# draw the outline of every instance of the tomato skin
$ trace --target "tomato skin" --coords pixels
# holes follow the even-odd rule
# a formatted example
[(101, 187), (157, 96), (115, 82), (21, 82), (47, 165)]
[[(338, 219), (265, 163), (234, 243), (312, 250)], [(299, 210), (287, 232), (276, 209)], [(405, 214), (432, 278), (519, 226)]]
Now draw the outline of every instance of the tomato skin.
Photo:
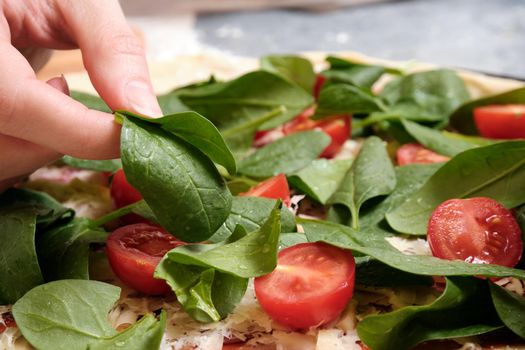
[(525, 138), (525, 104), (509, 104), (507, 105), (489, 105), (475, 108), (473, 111), (474, 120), (480, 134), (484, 137), (498, 139), (514, 139)]
[(291, 200), (290, 195), (290, 191), (288, 183), (285, 175), (281, 173), (262, 182), (253, 187), (246, 192), (241, 193), (238, 195), (242, 196), (261, 197), (273, 199), (281, 199), (286, 206), (289, 206)]
[(140, 223), (121, 227), (111, 233), (108, 238), (106, 244), (106, 251), (109, 262), (115, 274), (128, 286), (138, 291), (148, 295), (164, 295), (171, 292), (170, 287), (166, 284), (164, 280), (155, 279), (153, 276), (155, 269), (165, 253), (172, 249), (185, 243), (178, 240), (173, 236), (162, 228), (156, 225)]
[(323, 86), (327, 79), (326, 77), (320, 74), (317, 74), (316, 79), (313, 90), (313, 95), (316, 100), (320, 99), (319, 98), (320, 92)]
[(432, 151), (419, 144), (415, 143), (408, 143), (410, 144), (405, 144), (398, 148), (396, 155), (397, 161), (399, 166), (415, 163), (426, 164), (430, 163), (445, 162), (451, 159), (450, 158), (439, 154)]
[[(117, 209), (131, 204), (139, 201), (143, 199), (142, 195), (128, 182), (125, 176), (123, 169), (119, 169), (114, 175), (111, 183), (110, 192), (112, 198), (114, 202)], [(136, 214), (128, 214), (119, 219), (125, 224), (146, 223), (149, 221)]]
[(352, 296), (355, 276), (355, 261), (350, 251), (344, 250), (322, 243), (304, 243), (286, 248), (279, 252), (277, 268), (270, 274), (255, 278), (254, 284), (256, 296), (262, 307), (272, 319), (293, 329), (306, 329), (319, 326), (334, 320), (339, 316)]
[(319, 157), (326, 158), (332, 158), (339, 153), (343, 145), (350, 136), (351, 130), (351, 124), (349, 116), (336, 116), (324, 119), (323, 119), (318, 122), (316, 127), (321, 129), (324, 132), (330, 136), (332, 140), (329, 146), (326, 147)]
[(498, 202), (490, 198), (482, 197), (475, 197), (466, 199), (451, 199), (444, 202), (435, 209), (430, 218), (428, 226), (428, 241), (433, 255), (439, 258), (451, 260), (457, 259), (472, 263), (478, 263), (495, 264), (510, 267), (515, 266), (520, 260), (523, 248), (521, 230), (512, 213)]

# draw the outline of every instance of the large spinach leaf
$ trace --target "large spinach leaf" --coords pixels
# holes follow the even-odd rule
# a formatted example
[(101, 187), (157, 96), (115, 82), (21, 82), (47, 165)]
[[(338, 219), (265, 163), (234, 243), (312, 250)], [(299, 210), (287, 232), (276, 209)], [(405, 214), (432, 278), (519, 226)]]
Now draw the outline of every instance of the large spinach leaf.
[[(313, 103), (313, 97), (302, 88), (280, 76), (266, 71), (255, 71), (225, 83), (219, 82), (196, 87), (184, 88), (175, 91), (176, 96), (186, 105), (197, 112), (203, 115), (214, 123), (225, 136), (226, 140), (232, 149), (244, 144), (257, 128), (261, 127), (265, 129), (271, 128), (281, 124), (297, 115)], [(242, 134), (242, 140), (237, 139)], [(253, 139), (249, 139), (250, 144)]]
[(70, 96), (74, 99), (80, 102), (90, 109), (98, 110), (103, 112), (112, 113), (111, 109), (107, 106), (105, 102), (98, 96), (92, 95), (87, 93), (76, 91), (71, 91)]
[(120, 159), (100, 160), (89, 160), (76, 158), (69, 156), (65, 156), (61, 158), (65, 164), (75, 168), (85, 169), (90, 170), (104, 172), (115, 172), (122, 167), (122, 163), (121, 163)]
[(345, 59), (329, 56), (326, 60), (330, 65), (330, 69), (323, 71), (322, 75), (327, 78), (332, 82), (349, 84), (365, 88), (371, 88), (374, 83), (385, 73), (399, 74), (400, 72), (396, 70), (388, 69), (382, 66), (364, 64), (355, 62)]
[(356, 267), (356, 275), (355, 280), (357, 284), (366, 286), (381, 287), (413, 286), (418, 285), (431, 286), (435, 283), (432, 277), (413, 274), (398, 270), (387, 265), (369, 256), (364, 256), (362, 257), (355, 257)]
[[(159, 344), (163, 334), (163, 326), (165, 321), (158, 322), (161, 329), (151, 330), (155, 327), (150, 317), (124, 332), (118, 335), (108, 322), (107, 316), (114, 303), (118, 300), (120, 293), (120, 288), (102, 282), (81, 280), (62, 280), (45, 284), (32, 289), (13, 305), (13, 314), (19, 328), (25, 338), (35, 347), (41, 350), (100, 349), (102, 345), (115, 346), (115, 338), (119, 339), (126, 344), (132, 339), (137, 339), (144, 337), (150, 339), (146, 343), (151, 345)], [(129, 349), (140, 349), (133, 346)]]
[(474, 108), (487, 105), (498, 104), (510, 104), (514, 103), (521, 104), (525, 103), (525, 87), (517, 89), (492, 96), (486, 97), (465, 103), (453, 112), (450, 116), (450, 125), (462, 133), (474, 135), (478, 134), (478, 131), (473, 119), (473, 112)]
[(525, 340), (525, 324), (524, 320), (525, 310), (525, 298), (507, 290), (495, 284), (490, 282), (490, 291), (492, 296), (492, 300), (497, 313), (504, 324), (515, 333)]
[(355, 161), (339, 187), (328, 201), (329, 204), (338, 204), (343, 205), (349, 209), (352, 217), (352, 227), (359, 228), (359, 211), (361, 206), (368, 200), (378, 196), (390, 194), (394, 189), (396, 185), (396, 178), (394, 168), (386, 150), (384, 142), (377, 137), (373, 136), (366, 139), (362, 146), (361, 150)]
[[(227, 219), (217, 231), (209, 240), (211, 242), (221, 242), (230, 237), (238, 225), (241, 225), (248, 233), (259, 229), (266, 221), (274, 208), (276, 201), (271, 199), (258, 197), (233, 197), (231, 211)], [(292, 212), (286, 207), (282, 205), (280, 214), (281, 226), (282, 232), (292, 232), (296, 230), (295, 218)]]
[(280, 218), (280, 210), (277, 205), (272, 211), (266, 222), (257, 230), (231, 243), (206, 244), (184, 245), (176, 248), (167, 253), (167, 258), (175, 262), (183, 264), (215, 269), (219, 271), (243, 278), (257, 277), (271, 272), (275, 268), (277, 261), (277, 252), (279, 239), (279, 235), (281, 231)]
[(421, 108), (420, 113), (430, 116), (435, 116), (446, 123), (449, 114), (460, 105), (469, 99), (469, 94), (463, 81), (454, 71), (442, 69), (412, 74), (398, 78), (387, 84), (381, 93), (381, 97), (385, 99), (390, 106), (395, 106), (401, 104), (413, 105)]
[(189, 143), (198, 149), (214, 162), (223, 166), (233, 175), (236, 171), (235, 159), (218, 130), (209, 120), (194, 112), (183, 112), (169, 115), (159, 118), (146, 118), (136, 114), (124, 111), (120, 111), (115, 114), (118, 118), (128, 117), (126, 118), (136, 118), (142, 121), (158, 125), (164, 130), (169, 132)]
[(316, 118), (340, 114), (368, 113), (381, 111), (385, 111), (387, 107), (383, 103), (380, 98), (377, 97), (365, 90), (356, 86), (345, 84), (334, 84), (322, 89), (320, 94), (316, 111)]
[(427, 222), (433, 210), (444, 201), (451, 198), (484, 197), (490, 197), (498, 201), (508, 208), (513, 208), (525, 202), (525, 187), (521, 185), (525, 180), (525, 142), (521, 141), (504, 142), (488, 146), (468, 150), (459, 154), (444, 165), (429, 179), (422, 188), (408, 198), (403, 204), (386, 214), (387, 221), (396, 231), (409, 234), (426, 235)]
[(229, 213), (231, 205), (231, 194), (212, 161), (196, 148), (185, 141), (170, 133), (141, 120), (124, 118), (121, 139), (121, 152), (124, 169), (128, 181), (140, 192), (162, 226), (182, 240), (189, 242), (203, 241), (210, 237), (222, 224), (226, 219)]
[(506, 277), (511, 276), (525, 280), (525, 271), (496, 265), (482, 264), (471, 264), (458, 260), (447, 260), (436, 258), (432, 256), (408, 255), (402, 253), (388, 243), (386, 239), (395, 235), (377, 227), (359, 231), (354, 230), (346, 226), (324, 221), (303, 219), (298, 219), (298, 223), (302, 226), (309, 242), (322, 241), (339, 247), (352, 250), (370, 256), (391, 267), (408, 273), (431, 276), (457, 276), (468, 275), (473, 276)]
[(299, 170), (310, 164), (313, 160), (317, 158), (330, 143), (330, 137), (326, 134), (320, 131), (304, 131), (287, 136), (277, 140), (257, 150), (239, 163), (239, 173), (258, 178), (270, 177), (281, 173), (290, 174)]
[(34, 287), (44, 282), (44, 280), (39, 266), (34, 244), (37, 215), (33, 210), (27, 208), (13, 209), (4, 208), (0, 210), (0, 240), (2, 243), (0, 247), (0, 304), (9, 304), (13, 303)]
[(410, 306), (385, 314), (368, 316), (358, 324), (357, 331), (360, 338), (366, 345), (375, 350), (400, 349), (398, 350), (409, 349), (422, 342), (428, 340), (446, 339), (476, 335), (486, 333), (502, 327), (501, 323), (492, 307), (487, 307), (490, 303), (486, 282), (470, 278), (448, 278), (445, 292), (431, 304), (422, 306)]
[(316, 159), (310, 165), (287, 177), (290, 185), (320, 203), (325, 204), (332, 194), (337, 190), (344, 178), (352, 163), (351, 159), (336, 160)]
[(77, 218), (64, 225), (54, 227), (38, 234), (36, 242), (36, 247), (40, 264), (46, 281), (65, 279), (89, 279), (89, 261), (90, 249), (89, 247), (91, 243), (104, 243), (107, 237), (107, 233), (101, 229), (92, 227), (92, 222), (86, 218)]
[(308, 92), (311, 93), (316, 80), (316, 76), (311, 62), (307, 59), (299, 56), (283, 55), (271, 55), (262, 57), (260, 61), (261, 69), (278, 74), (286, 78), (300, 86)]

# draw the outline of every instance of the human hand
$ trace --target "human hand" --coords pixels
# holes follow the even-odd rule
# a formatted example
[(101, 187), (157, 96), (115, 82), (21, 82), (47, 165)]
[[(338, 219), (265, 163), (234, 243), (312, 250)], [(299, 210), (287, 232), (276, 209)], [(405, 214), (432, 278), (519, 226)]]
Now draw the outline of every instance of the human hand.
[(80, 48), (84, 64), (91, 80), (98, 93), (112, 110), (125, 109), (149, 116), (162, 115), (152, 88), (146, 63), (144, 49), (127, 24), (117, 0), (5, 0), (0, 7), (0, 123), (0, 191), (16, 183), (19, 177), (29, 173), (64, 154), (87, 159), (106, 159), (119, 157), (119, 126), (115, 123), (112, 115), (89, 109), (65, 94), (67, 87), (64, 80), (54, 79), (47, 84), (36, 79), (35, 73), (30, 63), (19, 51), (34, 48), (63, 49)]

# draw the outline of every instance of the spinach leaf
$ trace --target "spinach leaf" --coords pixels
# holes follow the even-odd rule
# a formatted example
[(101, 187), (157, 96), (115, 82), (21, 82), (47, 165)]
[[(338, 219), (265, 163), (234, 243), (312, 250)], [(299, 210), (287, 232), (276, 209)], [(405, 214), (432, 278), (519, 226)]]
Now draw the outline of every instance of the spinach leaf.
[(182, 112), (190, 111), (190, 108), (184, 105), (176, 95), (173, 91), (165, 94), (157, 96), (158, 101), (162, 111), (164, 115), (167, 115)]
[(88, 218), (76, 218), (65, 225), (54, 227), (38, 234), (36, 241), (36, 248), (40, 265), (42, 269), (46, 281), (65, 279), (89, 279), (89, 258), (90, 252), (89, 245), (92, 243), (105, 243), (108, 234), (103, 230), (90, 227), (92, 223)]
[(236, 171), (236, 166), (234, 157), (216, 127), (208, 120), (197, 113), (193, 112), (183, 112), (165, 116), (160, 118), (146, 118), (136, 114), (124, 111), (120, 111), (115, 114), (118, 118), (126, 117), (129, 118), (135, 118), (153, 124), (158, 125), (164, 130), (184, 140), (198, 149), (214, 162), (223, 166), (233, 175)]
[(360, 338), (366, 345), (376, 350), (397, 349), (401, 350), (410, 348), (426, 340), (446, 339), (476, 335), (486, 333), (501, 328), (501, 324), (490, 305), (486, 283), (472, 278), (456, 278), (448, 278), (445, 292), (431, 304), (422, 306), (410, 306), (385, 314), (369, 316), (365, 318), (358, 324), (357, 331)]
[(158, 266), (155, 272), (155, 277), (164, 279), (176, 294), (178, 300), (186, 312), (194, 319), (202, 323), (216, 322), (225, 317), (232, 312), (244, 295), (247, 287), (248, 279), (235, 276), (217, 271), (212, 268), (181, 264), (173, 261), (168, 258), (164, 258)]
[(124, 118), (121, 139), (121, 152), (124, 169), (128, 181), (140, 192), (162, 226), (179, 238), (188, 242), (203, 241), (210, 237), (222, 224), (227, 218), (231, 205), (231, 195), (215, 166), (206, 156), (193, 146), (178, 137), (150, 124), (134, 118), (132, 119)]
[(77, 91), (71, 91), (70, 96), (74, 99), (80, 102), (90, 109), (98, 110), (103, 112), (112, 113), (111, 109), (107, 106), (105, 102), (98, 96), (93, 95)]
[(289, 174), (297, 171), (308, 165), (321, 154), (324, 149), (329, 145), (331, 139), (328, 135), (320, 131), (305, 131), (292, 134), (277, 140), (257, 150), (239, 163), (239, 173), (257, 178), (264, 178), (273, 176), (282, 173)]
[(425, 115), (438, 117), (441, 121), (446, 121), (450, 113), (460, 105), (469, 99), (469, 94), (463, 81), (455, 72), (451, 70), (442, 69), (412, 74), (398, 78), (387, 84), (381, 93), (381, 97), (385, 99), (389, 105), (394, 106), (400, 103), (407, 103), (416, 105), (425, 111)]
[(146, 219), (151, 222), (158, 223), (157, 219), (151, 210), (151, 209), (143, 199), (139, 201), (131, 204), (117, 209), (107, 214), (92, 221), (89, 225), (93, 228), (98, 228), (103, 226), (112, 221), (120, 218), (126, 215), (131, 213), (136, 214)]
[(375, 259), (368, 256), (355, 258), (356, 264), (356, 275), (355, 279), (358, 284), (367, 286), (380, 287), (413, 286), (418, 285), (431, 286), (435, 283), (431, 276), (423, 276), (405, 272), (395, 269)]
[(484, 264), (471, 264), (458, 260), (447, 260), (436, 258), (432, 256), (410, 255), (403, 254), (387, 242), (386, 238), (396, 236), (377, 227), (359, 231), (354, 230), (346, 226), (324, 221), (303, 219), (299, 218), (298, 223), (302, 226), (307, 237), (310, 242), (321, 241), (346, 249), (352, 250), (370, 256), (391, 267), (408, 273), (431, 276), (459, 276), (463, 275), (495, 277), (513, 277), (525, 279), (525, 271), (496, 265)]
[(295, 232), (284, 232), (286, 233), (281, 233), (280, 238), (279, 246), (279, 250), (298, 244), (303, 243), (307, 243), (308, 241), (305, 235), (301, 233)]
[(376, 205), (362, 211), (359, 218), (361, 227), (371, 227), (379, 223), (385, 218), (385, 214), (400, 205), (411, 195), (421, 187), (442, 165), (442, 163), (422, 164), (415, 163), (394, 168), (397, 181), (394, 191), (385, 199)]
[(451, 126), (464, 134), (477, 135), (478, 131), (473, 119), (473, 110), (477, 107), (495, 104), (500, 104), (525, 103), (525, 86), (514, 90), (468, 102), (462, 105), (449, 116)]
[(299, 56), (281, 55), (271, 55), (269, 56), (262, 57), (260, 61), (261, 69), (278, 74), (297, 84), (311, 94), (316, 80), (316, 76), (312, 64), (309, 60)]
[(344, 83), (353, 85), (364, 88), (371, 88), (374, 83), (385, 73), (387, 72), (397, 74), (401, 72), (394, 70), (389, 70), (384, 67), (376, 65), (370, 65), (358, 63), (352, 61), (331, 56), (326, 59), (330, 65), (330, 69), (323, 71), (322, 75), (331, 81), (337, 83)]
[(442, 155), (452, 157), (466, 150), (478, 147), (478, 144), (466, 141), (465, 139), (454, 138), (447, 136), (451, 133), (444, 133), (434, 129), (423, 126), (407, 120), (401, 120), (403, 126), (407, 132), (421, 144), (430, 149)]
[(348, 159), (340, 160), (315, 159), (310, 165), (287, 177), (290, 185), (323, 205), (336, 190), (340, 185), (353, 161)]
[(522, 232), (522, 238), (524, 242), (525, 240), (525, 205), (519, 206), (521, 207), (516, 208), (515, 215), (517, 221), (519, 225)]
[(67, 155), (61, 158), (65, 164), (75, 168), (84, 169), (103, 172), (115, 172), (122, 167), (121, 159), (99, 160), (90, 160), (75, 158)]
[(224, 244), (200, 244), (180, 246), (167, 253), (167, 258), (175, 262), (188, 265), (194, 265), (207, 268), (212, 268), (222, 272), (243, 278), (257, 277), (271, 272), (275, 268), (277, 261), (277, 251), (281, 227), (280, 222), (280, 210), (277, 203), (266, 222), (257, 230), (233, 242)]
[(239, 194), (243, 192), (247, 192), (250, 188), (258, 184), (259, 182), (254, 180), (247, 177), (234, 177), (228, 179), (227, 184), (229, 189), (234, 196)]
[(492, 296), (492, 300), (497, 313), (504, 324), (516, 334), (525, 339), (525, 323), (522, 321), (525, 314), (525, 300), (524, 298), (501, 287), (489, 281), (490, 291)]
[(396, 178), (394, 168), (388, 155), (383, 141), (377, 137), (371, 135), (363, 144), (361, 150), (349, 171), (336, 191), (328, 201), (329, 204), (339, 204), (343, 205), (349, 209), (352, 217), (352, 227), (359, 228), (359, 211), (361, 206), (368, 200), (378, 196), (390, 194), (394, 189), (396, 185)]
[(70, 220), (74, 215), (74, 210), (64, 207), (64, 206), (46, 193), (25, 189), (20, 189), (10, 188), (0, 195), (0, 208), (6, 208), (10, 210), (21, 209), (26, 209), (36, 214), (37, 216), (36, 222), (39, 227), (46, 227), (60, 220)]
[[(13, 305), (13, 315), (22, 334), (34, 347), (42, 350), (97, 349), (104, 345), (116, 345), (111, 339), (117, 338), (126, 343), (132, 339), (149, 338), (148, 344), (160, 343), (161, 332), (158, 330), (151, 333), (153, 326), (149, 316), (139, 324), (120, 334), (115, 331), (108, 322), (107, 314), (119, 297), (121, 291), (118, 287), (97, 281), (77, 280), (62, 280), (48, 283), (32, 289)], [(163, 326), (164, 320), (159, 324)], [(141, 334), (137, 332), (147, 332)]]
[(242, 143), (238, 139), (230, 143), (230, 136), (234, 138), (240, 134), (245, 139), (258, 128), (268, 129), (280, 125), (294, 117), (313, 103), (313, 97), (302, 88), (280, 76), (266, 71), (256, 71), (247, 74), (225, 83), (214, 83), (203, 86), (179, 89), (174, 92), (179, 99), (188, 107), (203, 115), (214, 123), (225, 136), (226, 140), (231, 147)]
[(340, 114), (367, 113), (383, 111), (387, 108), (380, 99), (369, 92), (356, 86), (345, 84), (334, 84), (322, 89), (319, 96), (318, 105), (316, 111), (316, 118)]
[(113, 337), (104, 339), (94, 344), (89, 344), (87, 350), (116, 350), (123, 349), (130, 350), (159, 349), (163, 337), (166, 324), (166, 314), (163, 310), (160, 315), (160, 319), (158, 322), (153, 314), (147, 314), (134, 324), (125, 330), (113, 336)]
[[(259, 229), (269, 217), (275, 205), (276, 201), (271, 199), (258, 197), (233, 197), (231, 211), (228, 217), (221, 227), (217, 231), (209, 240), (211, 242), (221, 242), (230, 237), (238, 225), (242, 226), (248, 233)], [(291, 232), (296, 230), (295, 218), (292, 212), (284, 206), (282, 206), (280, 216), (282, 232)]]
[[(514, 142), (504, 142), (488, 146), (468, 150), (459, 154), (444, 165), (432, 176), (422, 188), (408, 198), (403, 204), (386, 214), (387, 221), (393, 229), (399, 232), (418, 235), (425, 235), (428, 220), (433, 210), (444, 201), (451, 198), (484, 197), (489, 197), (498, 201), (508, 208), (513, 208), (525, 202), (525, 187), (521, 185), (525, 180), (525, 141), (516, 141)], [(469, 181), (464, 181), (466, 177)]]
[(0, 240), (2, 243), (0, 246), (0, 278), (0, 304), (11, 304), (20, 298), (28, 291), (44, 282), (44, 280), (39, 266), (34, 242), (36, 226), (37, 215), (34, 210), (27, 208), (12, 209), (3, 207), (0, 211)]

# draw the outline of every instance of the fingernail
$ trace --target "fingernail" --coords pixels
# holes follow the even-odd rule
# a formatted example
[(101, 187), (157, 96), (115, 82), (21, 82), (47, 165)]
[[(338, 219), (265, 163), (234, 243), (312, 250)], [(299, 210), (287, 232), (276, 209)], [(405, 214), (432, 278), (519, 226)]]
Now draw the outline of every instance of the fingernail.
[(132, 111), (140, 114), (146, 116), (153, 117), (157, 117), (162, 116), (162, 112), (159, 105), (154, 93), (149, 85), (143, 82), (139, 81), (132, 81), (127, 84), (125, 92), (128, 102), (128, 106), (132, 107)]
[(68, 84), (63, 74), (59, 77), (55, 77), (51, 79), (50, 79), (46, 82), (51, 86), (67, 95), (70, 95), (70, 91), (68, 85)]

